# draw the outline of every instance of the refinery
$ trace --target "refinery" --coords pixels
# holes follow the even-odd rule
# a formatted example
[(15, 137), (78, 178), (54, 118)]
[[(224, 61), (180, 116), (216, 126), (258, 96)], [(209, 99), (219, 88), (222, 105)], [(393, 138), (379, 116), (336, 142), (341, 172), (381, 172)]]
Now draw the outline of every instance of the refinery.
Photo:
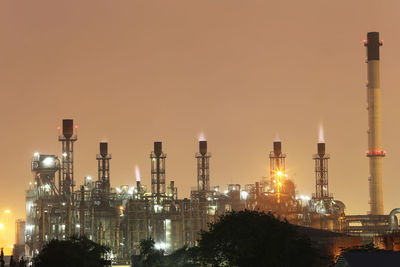
[(97, 177), (85, 177), (82, 184), (78, 183), (79, 178), (75, 177), (74, 162), (75, 154), (80, 152), (74, 147), (78, 139), (73, 119), (63, 119), (58, 140), (61, 147), (60, 153), (48, 154), (34, 153), (31, 164), (33, 179), (26, 193), (26, 221), (17, 221), (17, 229), (20, 234), (14, 249), (14, 255), (33, 257), (38, 254), (45, 243), (53, 239), (66, 239), (72, 236), (86, 236), (97, 243), (111, 247), (110, 257), (114, 262), (128, 264), (133, 256), (139, 254), (139, 244), (141, 240), (151, 238), (155, 241), (155, 247), (169, 253), (184, 246), (193, 246), (197, 244), (201, 230), (207, 230), (208, 224), (227, 212), (247, 209), (274, 213), (278, 217), (301, 227), (318, 229), (341, 234), (341, 238), (349, 237), (358, 244), (377, 243), (380, 237), (398, 231), (397, 214), (400, 210), (395, 209), (388, 215), (383, 213), (382, 162), (386, 152), (382, 149), (381, 130), (380, 105), (379, 49), (382, 44), (378, 32), (369, 32), (366, 39), (368, 80), (367, 88), (368, 110), (368, 146), (370, 211), (368, 215), (354, 215), (346, 214), (346, 204), (334, 198), (333, 193), (329, 191), (328, 164), (331, 156), (327, 153), (327, 145), (322, 137), (315, 145), (315, 154), (310, 157), (310, 163), (314, 161), (315, 191), (311, 197), (305, 197), (297, 193), (295, 181), (288, 176), (284, 143), (279, 140), (272, 141), (269, 156), (269, 175), (251, 184), (230, 184), (226, 186), (211, 186), (212, 177), (210, 169), (211, 154), (206, 140), (200, 140), (198, 144), (199, 150), (193, 155), (196, 161), (197, 177), (193, 177), (194, 187), (187, 198), (178, 198), (178, 186), (173, 180), (168, 180), (167, 163), (167, 155), (163, 149), (162, 142), (155, 141), (153, 150), (149, 152), (149, 167), (151, 171), (150, 185), (143, 184), (138, 174), (136, 181), (130, 185), (112, 186), (112, 160), (108, 142), (103, 141), (99, 143), (99, 153), (92, 158), (97, 160)]

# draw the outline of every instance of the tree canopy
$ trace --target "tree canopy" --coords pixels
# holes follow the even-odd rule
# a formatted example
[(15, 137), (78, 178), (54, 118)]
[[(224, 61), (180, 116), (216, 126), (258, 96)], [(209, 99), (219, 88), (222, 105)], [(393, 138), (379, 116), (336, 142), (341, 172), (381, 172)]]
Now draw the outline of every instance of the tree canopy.
[(209, 231), (202, 231), (199, 243), (199, 250), (202, 263), (207, 266), (233, 266), (243, 267), (272, 266), (276, 267), (285, 266), (313, 266), (318, 252), (313, 248), (309, 239), (300, 235), (295, 226), (275, 218), (272, 214), (268, 214), (260, 212), (246, 210), (237, 212), (234, 211), (220, 217), (219, 221), (209, 225)]
[(102, 266), (102, 263), (104, 254), (108, 252), (108, 248), (92, 241), (85, 237), (73, 237), (68, 240), (52, 240), (46, 244), (40, 252), (34, 259), (35, 267), (55, 267), (53, 266), (62, 267), (97, 267)]
[(184, 247), (167, 256), (163, 256), (164, 252), (155, 250), (153, 240), (143, 240), (140, 245), (143, 267), (151, 266), (156, 267), (176, 266), (179, 267), (224, 267), (256, 267), (260, 266), (264, 267), (268, 266), (277, 267), (301, 267), (303, 266), (312, 267), (318, 258), (318, 252), (313, 248), (309, 239), (300, 235), (297, 230), (297, 227), (286, 222), (275, 218), (272, 214), (245, 210), (246, 211), (232, 212), (222, 216), (217, 222), (209, 224), (209, 231), (202, 231), (198, 246), (190, 248)]

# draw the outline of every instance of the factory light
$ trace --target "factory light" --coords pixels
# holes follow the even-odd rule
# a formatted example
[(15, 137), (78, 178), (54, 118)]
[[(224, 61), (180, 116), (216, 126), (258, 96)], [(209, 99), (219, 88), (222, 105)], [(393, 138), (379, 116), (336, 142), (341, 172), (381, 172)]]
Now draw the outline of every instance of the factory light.
[(247, 191), (241, 191), (240, 194), (240, 198), (243, 200), (247, 200), (248, 196), (249, 195)]
[(67, 153), (65, 151), (62, 155), (63, 157), (67, 157)]
[(0, 223), (0, 230), (4, 228), (4, 224)]
[(168, 246), (169, 245), (164, 242), (158, 242), (156, 243), (155, 244), (155, 248), (158, 250), (166, 250)]
[(134, 187), (130, 187), (128, 191), (129, 194), (133, 194), (134, 192)]
[(308, 200), (312, 199), (310, 197), (305, 195), (301, 195), (300, 198), (302, 200), (310, 201)]
[(9, 210), (5, 210), (4, 213), (9, 214), (12, 212)]
[(163, 208), (161, 205), (156, 204), (155, 206), (154, 204), (154, 211), (157, 213), (161, 212)]
[(55, 158), (49, 157), (48, 157), (43, 160), (43, 164), (45, 167), (49, 167), (53, 166), (55, 162), (54, 159)]

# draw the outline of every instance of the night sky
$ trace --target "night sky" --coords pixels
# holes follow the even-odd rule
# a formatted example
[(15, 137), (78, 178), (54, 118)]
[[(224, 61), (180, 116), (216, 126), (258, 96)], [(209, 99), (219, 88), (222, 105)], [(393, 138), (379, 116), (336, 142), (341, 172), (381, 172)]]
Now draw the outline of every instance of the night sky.
[[(96, 155), (99, 141), (105, 138), (110, 142), (112, 186), (135, 184), (134, 165), (139, 165), (143, 182), (150, 188), (150, 154), (154, 141), (162, 141), (167, 157), (167, 182), (175, 180), (180, 198), (189, 197), (190, 188), (196, 186), (196, 166), (194, 154), (198, 149), (198, 137), (202, 131), (209, 142), (211, 157), (211, 184), (225, 188), (228, 183), (249, 184), (268, 174), (269, 161), (268, 156), (277, 133), (282, 140), (290, 178), (295, 181), (299, 194), (311, 195), (315, 191), (314, 164), (311, 157), (316, 151), (319, 124), (323, 124), (328, 151), (331, 155), (329, 177), (330, 193), (347, 205), (347, 214), (366, 214), (368, 207), (367, 121), (365, 48), (361, 45), (368, 31), (379, 31), (384, 42), (381, 52), (381, 72), (383, 145), (388, 154), (384, 162), (384, 200), (385, 212), (400, 206), (398, 168), (400, 158), (399, 91), (400, 51), (400, 1), (349, 0), (271, 1), (243, 0), (159, 0), (107, 0), (83, 1), (1, 0), (0, 5), (0, 96), (1, 132), (0, 210), (11, 209), (13, 218), (25, 218), (25, 191), (32, 180), (30, 161), (34, 152), (61, 155), (61, 145), (57, 142), (58, 128), (63, 118), (72, 119), (80, 126), (75, 151), (75, 176), (77, 184), (82, 184), (84, 175), (97, 175)], [(15, 236), (11, 230), (9, 240)], [(1, 211), (0, 220), (5, 220)]]

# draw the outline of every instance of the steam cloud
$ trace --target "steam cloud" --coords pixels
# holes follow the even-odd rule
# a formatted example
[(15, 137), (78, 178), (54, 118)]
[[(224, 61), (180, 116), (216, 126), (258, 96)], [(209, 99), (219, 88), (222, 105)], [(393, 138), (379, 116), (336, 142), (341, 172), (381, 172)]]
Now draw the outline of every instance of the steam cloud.
[(135, 165), (135, 169), (136, 181), (139, 182), (141, 181), (140, 172), (138, 165)]
[(198, 140), (201, 141), (206, 141), (205, 135), (202, 131), (199, 135)]
[(319, 125), (319, 135), (318, 142), (321, 143), (325, 143), (324, 135), (324, 131), (322, 123)]

